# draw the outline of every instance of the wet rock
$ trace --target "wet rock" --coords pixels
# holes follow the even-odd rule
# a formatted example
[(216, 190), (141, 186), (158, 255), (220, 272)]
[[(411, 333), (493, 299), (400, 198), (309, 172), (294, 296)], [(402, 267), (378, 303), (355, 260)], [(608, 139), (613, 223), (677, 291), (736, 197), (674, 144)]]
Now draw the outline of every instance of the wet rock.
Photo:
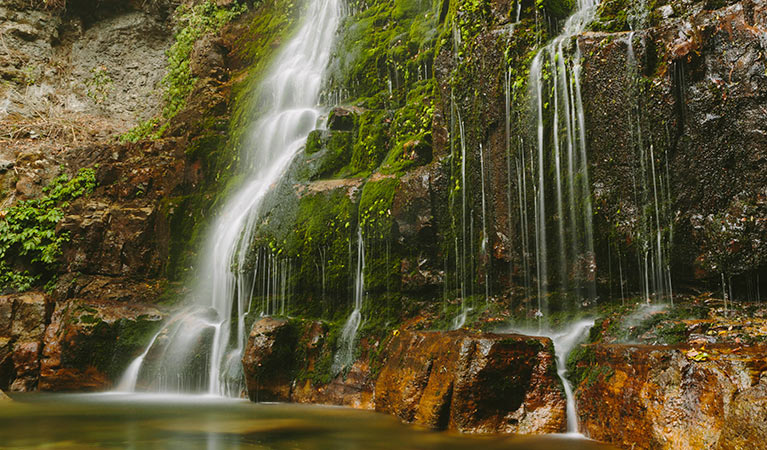
[(25, 293), (0, 296), (0, 387), (13, 391), (27, 391), (36, 389), (40, 366), (39, 362), (45, 328), (49, 320), (53, 305), (52, 301), (48, 296), (38, 292)]
[(249, 334), (246, 348), (242, 360), (249, 398), (253, 401), (286, 401), (290, 400), (291, 367), (298, 340), (295, 330), (286, 319), (264, 318), (255, 323)]
[(35, 389), (37, 385), (40, 368), (40, 355), (42, 347), (41, 342), (19, 342), (14, 345), (13, 356), (13, 360), (16, 377), (10, 387), (10, 391), (31, 391)]
[(763, 375), (759, 383), (752, 387), (745, 390), (736, 396), (730, 404), (718, 444), (718, 450), (733, 450), (749, 448), (754, 449), (767, 449), (767, 375)]
[(402, 332), (388, 345), (386, 362), (376, 383), (375, 410), (396, 415), (404, 421), (421, 424), (436, 429), (454, 429), (464, 432), (507, 432), (536, 434), (562, 432), (566, 427), (566, 404), (560, 381), (557, 377), (553, 349), (549, 340), (515, 335), (483, 334), (476, 335), (465, 331), (449, 332)]
[(43, 353), (41, 361), (39, 389), (47, 391), (81, 391), (105, 389), (120, 376), (132, 359), (140, 353), (164, 316), (160, 311), (151, 306), (139, 304), (127, 304), (110, 301), (90, 301), (82, 299), (72, 299), (57, 304), (45, 333)]
[[(373, 388), (372, 371), (365, 357), (359, 358), (351, 367), (339, 374), (332, 374), (331, 365), (336, 349), (328, 340), (328, 325), (324, 322), (262, 318), (253, 325), (243, 357), (243, 366), (249, 398), (254, 401), (286, 401), (305, 403), (340, 405), (363, 409), (373, 409)], [(362, 354), (367, 355), (367, 342), (363, 339), (360, 343)]]
[(337, 107), (332, 109), (328, 118), (327, 128), (331, 130), (344, 131), (351, 131), (354, 129), (357, 119), (358, 111), (349, 108)]
[(642, 449), (675, 449), (730, 448), (727, 443), (736, 435), (755, 436), (764, 432), (764, 415), (749, 408), (757, 406), (764, 393), (763, 387), (751, 387), (767, 368), (767, 354), (764, 346), (708, 345), (701, 347), (687, 345), (676, 347), (609, 345), (588, 346), (589, 358), (580, 366), (583, 370), (575, 392), (581, 431), (591, 438), (615, 444), (620, 447)]

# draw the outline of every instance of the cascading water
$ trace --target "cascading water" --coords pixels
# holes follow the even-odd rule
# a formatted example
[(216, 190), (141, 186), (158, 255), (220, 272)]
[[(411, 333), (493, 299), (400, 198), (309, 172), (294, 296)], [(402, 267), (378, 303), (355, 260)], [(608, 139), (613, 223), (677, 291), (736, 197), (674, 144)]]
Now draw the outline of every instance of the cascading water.
[(529, 330), (513, 328), (500, 331), (535, 336), (542, 336), (550, 338), (554, 345), (557, 363), (557, 374), (562, 382), (566, 394), (567, 433), (572, 434), (578, 433), (578, 421), (574, 395), (572, 387), (567, 377), (567, 359), (571, 351), (585, 339), (588, 332), (595, 323), (594, 319), (582, 319), (572, 323), (563, 329), (555, 330), (543, 328), (536, 330)]
[(665, 161), (661, 161), (656, 153), (654, 144), (644, 136), (642, 120), (643, 114), (642, 100), (643, 96), (640, 69), (634, 50), (635, 31), (627, 34), (627, 77), (632, 97), (636, 100), (630, 109), (628, 121), (636, 160), (633, 176), (634, 180), (634, 200), (641, 213), (634, 239), (639, 247), (637, 251), (640, 287), (644, 300), (668, 301), (673, 305), (673, 294), (670, 264), (669, 250), (673, 233), (673, 223), (669, 209), (671, 203), (670, 184), (667, 155)]
[[(568, 60), (568, 49), (573, 37), (582, 32), (594, 16), (597, 0), (578, 0), (576, 12), (567, 20), (561, 33), (548, 44), (535, 56), (530, 69), (530, 86), (536, 123), (535, 130), (536, 154), (527, 161), (532, 167), (531, 183), (533, 203), (536, 290), (537, 294), (537, 309), (535, 314), (540, 320), (547, 314), (550, 285), (556, 278), (560, 294), (576, 293), (578, 297), (594, 298), (594, 258), (591, 203), (586, 154), (585, 120), (580, 90), (580, 51), (577, 47), (572, 60)], [(520, 192), (520, 211), (526, 211), (527, 186), (525, 180), (518, 180)], [(525, 163), (523, 152), (519, 152), (521, 163)]]
[(361, 312), (365, 295), (365, 283), (364, 279), (365, 263), (365, 253), (364, 242), (361, 229), (358, 226), (357, 235), (357, 258), (356, 263), (355, 286), (354, 308), (352, 312), (343, 327), (338, 345), (338, 349), (335, 355), (332, 370), (333, 374), (338, 374), (342, 370), (350, 366), (354, 359), (354, 347), (359, 327), (362, 321), (362, 317)]
[(572, 387), (566, 376), (567, 372), (567, 358), (570, 353), (585, 337), (587, 332), (594, 324), (594, 320), (590, 319), (584, 319), (573, 324), (567, 329), (561, 332), (547, 334), (553, 340), (557, 361), (557, 373), (563, 384), (565, 391), (567, 402), (567, 433), (578, 433), (578, 423), (576, 407)]
[[(245, 269), (252, 236), (264, 198), (270, 190), (281, 178), (311, 131), (317, 127), (321, 113), (318, 104), (325, 71), (329, 61), (342, 6), (340, 0), (315, 0), (307, 7), (306, 18), (291, 41), (279, 53), (268, 76), (261, 85), (257, 102), (261, 115), (251, 129), (242, 158), (247, 166), (246, 181), (226, 203), (214, 225), (204, 248), (198, 273), (200, 278), (194, 289), (195, 306), (175, 315), (152, 340), (149, 347), (131, 366), (119, 387), (134, 390), (138, 380), (155, 390), (168, 391), (206, 392), (217, 395), (239, 396), (243, 387), (240, 359), (245, 343), (245, 317), (250, 305), (251, 295), (258, 281), (256, 275)], [(284, 289), (285, 283), (280, 281), (290, 266), (272, 258), (264, 263), (269, 273), (266, 282), (274, 295)], [(284, 312), (284, 304), (271, 302), (261, 306), (261, 314)], [(151, 358), (153, 369), (143, 367)]]

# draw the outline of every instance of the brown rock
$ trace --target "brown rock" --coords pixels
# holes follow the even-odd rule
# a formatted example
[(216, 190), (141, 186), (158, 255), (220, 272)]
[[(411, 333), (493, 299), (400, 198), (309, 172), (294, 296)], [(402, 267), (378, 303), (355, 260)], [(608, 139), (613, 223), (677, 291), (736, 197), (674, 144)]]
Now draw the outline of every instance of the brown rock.
[(767, 449), (767, 375), (763, 375), (759, 383), (737, 395), (730, 405), (718, 444), (718, 450), (759, 449)]
[(10, 387), (10, 391), (31, 391), (36, 388), (40, 369), (40, 354), (42, 346), (40, 342), (18, 342), (14, 345), (13, 360), (16, 378)]
[(156, 325), (164, 315), (154, 307), (140, 304), (128, 304), (105, 300), (91, 301), (74, 299), (57, 304), (50, 323), (46, 330), (40, 369), (39, 389), (46, 391), (76, 391), (105, 389), (120, 376), (133, 358), (142, 351), (152, 333), (156, 332)]
[(254, 401), (288, 401), (290, 397), (291, 368), (297, 343), (297, 336), (287, 320), (268, 317), (256, 322), (250, 332), (247, 345), (242, 360), (249, 398)]
[[(612, 443), (621, 447), (640, 449), (694, 449), (715, 448), (733, 440), (724, 436), (756, 436), (764, 432), (764, 413), (755, 413), (758, 404), (755, 400), (764, 394), (764, 388), (750, 388), (754, 380), (767, 365), (767, 350), (764, 346), (739, 348), (728, 345), (707, 345), (703, 351), (700, 347), (684, 346), (677, 347), (612, 345), (592, 345), (593, 355), (592, 361), (576, 391), (577, 406), (582, 432), (594, 439)], [(722, 448), (752, 448), (752, 447), (726, 447)]]
[(465, 331), (448, 332), (403, 332), (389, 344), (387, 360), (376, 383), (375, 407), (377, 411), (394, 414), (406, 422), (413, 422), (437, 429), (450, 428), (465, 432), (512, 432), (538, 434), (564, 431), (566, 427), (566, 402), (556, 371), (553, 350), (548, 339), (511, 335), (489, 334), (475, 335)]

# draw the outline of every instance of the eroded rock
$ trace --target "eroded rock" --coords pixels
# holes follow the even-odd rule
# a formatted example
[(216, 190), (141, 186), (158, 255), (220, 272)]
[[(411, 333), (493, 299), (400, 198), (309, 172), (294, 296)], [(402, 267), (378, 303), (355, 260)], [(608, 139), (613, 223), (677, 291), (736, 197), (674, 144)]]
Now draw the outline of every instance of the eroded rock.
[(464, 331), (449, 332), (403, 332), (393, 340), (387, 349), (386, 362), (376, 383), (375, 409), (379, 411), (394, 414), (406, 422), (418, 423), (436, 429), (454, 429), (464, 432), (507, 432), (537, 434), (561, 432), (566, 429), (566, 401), (556, 369), (551, 341), (546, 338), (534, 338), (516, 335), (486, 334), (477, 335)]
[(52, 316), (51, 323), (46, 330), (40, 370), (39, 390), (56, 391), (83, 391), (105, 389), (120, 376), (131, 360), (141, 352), (164, 315), (154, 307), (140, 304), (124, 304), (112, 301), (90, 301), (82, 299), (72, 299), (57, 304)]
[(593, 439), (612, 443), (625, 448), (650, 449), (756, 448), (766, 441), (755, 440), (745, 447), (737, 447), (735, 436), (746, 439), (764, 433), (764, 413), (756, 411), (760, 403), (766, 401), (762, 384), (752, 387), (767, 368), (767, 349), (763, 346), (708, 345), (704, 348), (687, 345), (675, 347), (594, 344), (589, 349), (588, 365), (576, 390), (576, 395), (581, 431)]

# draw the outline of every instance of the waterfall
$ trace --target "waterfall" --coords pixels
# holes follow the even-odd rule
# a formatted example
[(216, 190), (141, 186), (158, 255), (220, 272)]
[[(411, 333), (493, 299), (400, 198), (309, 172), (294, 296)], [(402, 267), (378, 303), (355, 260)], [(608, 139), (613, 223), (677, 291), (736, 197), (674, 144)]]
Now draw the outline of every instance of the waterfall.
[(354, 309), (345, 323), (342, 331), (338, 345), (338, 350), (335, 355), (331, 373), (338, 374), (345, 368), (350, 367), (354, 360), (354, 348), (359, 327), (362, 321), (362, 317), (361, 312), (365, 295), (364, 273), (365, 269), (365, 251), (363, 238), (361, 228), (357, 228), (357, 253), (354, 298)]
[(673, 233), (673, 223), (669, 209), (671, 204), (670, 183), (667, 154), (665, 154), (665, 172), (660, 161), (656, 162), (655, 145), (644, 136), (642, 120), (643, 114), (642, 101), (643, 97), (640, 68), (635, 56), (634, 41), (635, 31), (627, 34), (626, 73), (631, 96), (634, 100), (629, 111), (628, 121), (635, 157), (639, 164), (634, 166), (634, 198), (640, 214), (638, 229), (633, 237), (639, 246), (637, 250), (640, 260), (637, 265), (639, 269), (638, 279), (641, 283), (640, 289), (644, 299), (649, 302), (653, 300), (660, 301), (668, 299), (673, 307), (673, 292), (671, 275), (669, 250)]
[[(294, 36), (277, 55), (269, 73), (260, 86), (256, 105), (262, 113), (250, 129), (241, 156), (245, 166), (245, 180), (233, 196), (227, 200), (211, 230), (201, 254), (198, 270), (198, 280), (193, 290), (194, 306), (172, 317), (167, 324), (152, 340), (149, 347), (130, 367), (121, 386), (135, 387), (138, 380), (156, 390), (203, 392), (216, 395), (239, 396), (243, 388), (241, 358), (246, 339), (245, 316), (250, 307), (250, 295), (257, 281), (245, 267), (250, 251), (251, 240), (265, 196), (282, 177), (297, 153), (302, 148), (310, 131), (317, 127), (321, 112), (318, 106), (320, 91), (341, 14), (341, 0), (314, 0), (307, 7), (305, 18)], [(267, 268), (269, 288), (275, 295), (286, 286), (280, 280), (290, 267), (272, 259), (264, 263)], [(284, 303), (262, 306), (261, 314), (284, 312)], [(146, 363), (151, 359), (153, 368), (147, 368)]]
[(557, 361), (557, 373), (563, 384), (565, 391), (567, 402), (567, 433), (578, 433), (578, 422), (575, 401), (572, 387), (569, 381), (566, 377), (567, 371), (567, 358), (572, 350), (585, 338), (587, 332), (594, 324), (594, 320), (590, 319), (578, 321), (562, 332), (547, 334), (553, 340)]
[(550, 338), (554, 345), (557, 367), (557, 374), (561, 381), (565, 390), (566, 402), (567, 433), (578, 433), (578, 421), (575, 400), (572, 386), (567, 378), (567, 359), (571, 351), (585, 339), (588, 332), (595, 323), (594, 319), (582, 319), (569, 325), (565, 329), (555, 330), (547, 328), (542, 328), (535, 330), (512, 328), (498, 331), (509, 333), (513, 333), (534, 336), (542, 336)]
[[(529, 82), (535, 126), (535, 153), (527, 160), (531, 171), (530, 184), (533, 207), (535, 270), (537, 301), (535, 316), (540, 320), (548, 314), (550, 291), (553, 284), (563, 294), (575, 293), (578, 298), (595, 296), (594, 276), (595, 272), (590, 187), (588, 177), (585, 132), (585, 119), (580, 88), (580, 50), (577, 46), (571, 60), (567, 49), (573, 37), (581, 33), (593, 18), (597, 4), (597, 0), (578, 0), (576, 12), (566, 20), (562, 32), (535, 55), (530, 69)], [(525, 170), (524, 149), (518, 155), (518, 182), (520, 211), (526, 211), (527, 185), (519, 174)], [(520, 221), (524, 226), (526, 214), (522, 214)], [(523, 232), (522, 245), (526, 246)]]

